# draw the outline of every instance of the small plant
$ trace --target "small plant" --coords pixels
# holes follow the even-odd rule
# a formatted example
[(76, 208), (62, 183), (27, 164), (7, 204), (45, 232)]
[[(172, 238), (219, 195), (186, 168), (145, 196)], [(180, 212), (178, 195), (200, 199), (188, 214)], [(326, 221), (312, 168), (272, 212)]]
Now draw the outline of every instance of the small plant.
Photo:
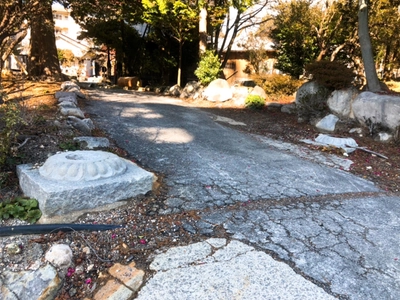
[(67, 141), (60, 143), (59, 146), (62, 150), (67, 151), (73, 151), (78, 150), (80, 149), (80, 145), (78, 141), (71, 140), (67, 140)]
[(217, 79), (221, 71), (221, 63), (219, 59), (217, 54), (213, 53), (215, 52), (208, 49), (203, 56), (202, 56), (197, 68), (194, 73), (198, 78), (200, 82), (204, 85), (207, 85), (214, 80)]
[(337, 90), (347, 88), (351, 86), (355, 78), (355, 75), (353, 69), (348, 67), (342, 63), (335, 61), (317, 61), (312, 63), (305, 66), (306, 76), (311, 76), (311, 79), (316, 81), (319, 84), (331, 90)]
[(38, 221), (41, 216), (41, 212), (39, 209), (38, 201), (35, 199), (29, 199), (18, 197), (12, 200), (8, 200), (0, 203), (0, 219), (4, 219), (15, 218), (26, 221), (30, 223), (34, 223)]
[(13, 102), (7, 102), (0, 110), (0, 114), (2, 123), (0, 123), (0, 166), (4, 165), (11, 154), (11, 147), (16, 141), (18, 134), (18, 130), (24, 122), (21, 116), (21, 110), (18, 104)]
[(257, 109), (262, 109), (265, 105), (265, 99), (262, 97), (258, 95), (248, 95), (245, 101), (245, 105), (247, 108), (256, 110)]
[(302, 83), (302, 81), (292, 78), (291, 76), (278, 74), (272, 74), (268, 75), (262, 74), (257, 75), (253, 75), (252, 78), (256, 83), (259, 86), (264, 89), (267, 95), (278, 98), (280, 97), (289, 96), (293, 95), (295, 93)]

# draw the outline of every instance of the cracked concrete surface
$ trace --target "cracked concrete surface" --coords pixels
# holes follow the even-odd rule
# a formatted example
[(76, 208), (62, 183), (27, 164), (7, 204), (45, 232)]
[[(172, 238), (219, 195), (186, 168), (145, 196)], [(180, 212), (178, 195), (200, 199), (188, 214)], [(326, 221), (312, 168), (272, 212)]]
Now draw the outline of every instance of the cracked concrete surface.
[[(94, 101), (86, 109), (100, 128), (106, 130), (117, 143), (145, 166), (164, 175), (168, 190), (167, 209), (158, 212), (164, 214), (196, 209), (202, 219), (182, 225), (185, 230), (212, 238), (215, 228), (222, 228), (234, 239), (225, 246), (212, 246), (210, 241), (172, 250), (156, 257), (152, 265), (156, 273), (139, 294), (140, 299), (194, 299), (198, 290), (210, 295), (208, 299), (242, 299), (236, 292), (247, 289), (243, 278), (250, 278), (251, 287), (256, 290), (261, 286), (273, 286), (280, 273), (295, 277), (294, 282), (308, 282), (314, 289), (316, 284), (324, 289), (323, 297), (330, 295), (344, 299), (400, 299), (399, 197), (388, 196), (370, 182), (338, 169), (326, 166), (323, 157), (313, 158), (313, 153), (302, 154), (302, 150), (261, 137), (241, 133), (215, 122), (216, 116), (188, 107), (178, 100), (135, 93), (115, 94), (91, 91)], [(227, 254), (230, 244), (240, 247), (239, 242), (247, 252), (238, 254), (227, 261), (219, 258)], [(257, 290), (264, 298), (251, 293), (247, 299), (274, 299), (274, 290)], [(259, 265), (277, 270), (272, 277), (259, 270)], [(151, 296), (150, 289), (158, 288), (164, 297)], [(171, 278), (176, 278), (183, 288), (173, 290), (174, 283)], [(312, 296), (305, 296), (300, 299), (318, 299)], [(331, 156), (329, 164), (338, 165)], [(225, 287), (218, 290), (213, 282)], [(285, 281), (278, 281), (280, 285), (286, 287)], [(227, 280), (221, 283), (221, 277)]]
[(224, 239), (209, 239), (209, 240), (183, 247), (173, 248), (164, 253), (157, 255), (150, 267), (158, 272), (153, 276), (139, 293), (137, 299), (164, 299), (168, 300), (183, 299), (246, 299), (250, 300), (259, 299), (335, 299), (321, 288), (297, 274), (286, 264), (273, 259), (268, 255), (236, 240), (228, 242)]
[(355, 299), (400, 299), (400, 287), (399, 283), (400, 265), (398, 259), (400, 255), (399, 243), (400, 237), (398, 216), (400, 215), (399, 198), (395, 197), (349, 198), (344, 201), (328, 200), (319, 203), (311, 202), (296, 203), (284, 206), (277, 205), (253, 210), (221, 211), (202, 215), (202, 219), (214, 226), (221, 225), (237, 239), (249, 242), (277, 254), (280, 259), (292, 263), (304, 274), (328, 286), (333, 293)]

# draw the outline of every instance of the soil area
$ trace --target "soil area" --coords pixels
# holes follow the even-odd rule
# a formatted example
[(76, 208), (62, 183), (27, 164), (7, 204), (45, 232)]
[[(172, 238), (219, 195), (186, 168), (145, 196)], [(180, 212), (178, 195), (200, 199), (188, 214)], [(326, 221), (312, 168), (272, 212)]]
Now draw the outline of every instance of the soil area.
[[(74, 265), (66, 277), (64, 286), (57, 299), (81, 299), (92, 296), (105, 279), (99, 274), (104, 274), (107, 268), (118, 262), (126, 264), (134, 260), (138, 268), (145, 270), (148, 277), (151, 273), (148, 268), (150, 256), (165, 248), (177, 245), (184, 245), (207, 238), (185, 231), (181, 225), (187, 220), (199, 219), (197, 210), (168, 215), (162, 215), (157, 212), (163, 208), (166, 192), (163, 182), (163, 174), (156, 174), (159, 179), (157, 190), (135, 199), (129, 205), (105, 212), (85, 214), (76, 223), (124, 224), (124, 228), (111, 231), (79, 232), (66, 233), (58, 232), (39, 235), (10, 237), (0, 239), (0, 272), (5, 269), (19, 271), (33, 265), (53, 243), (65, 243), (71, 246), (74, 256)], [(54, 121), (60, 118), (54, 93), (60, 89), (60, 83), (30, 82), (22, 81), (18, 82), (4, 81), (3, 87), (8, 96), (8, 101), (18, 101), (26, 124), (18, 129), (19, 133), (18, 142), (7, 167), (0, 171), (0, 202), (20, 194), (15, 169), (15, 164), (28, 163), (43, 163), (48, 156), (60, 151), (77, 149), (78, 145), (73, 142), (72, 138), (81, 134), (73, 129), (61, 129), (53, 125)], [(297, 115), (281, 113), (280, 110), (267, 107), (259, 111), (237, 108), (229, 101), (222, 103), (188, 100), (187, 104), (221, 116), (245, 123), (247, 126), (231, 126), (238, 130), (296, 144), (327, 152), (339, 152), (335, 149), (304, 144), (300, 139), (313, 139), (319, 134), (312, 125), (297, 122)], [(387, 159), (357, 149), (347, 157), (354, 162), (349, 172), (375, 182), (378, 186), (391, 193), (398, 194), (400, 187), (400, 143), (396, 141), (385, 143), (375, 141), (366, 128), (361, 134), (350, 134), (349, 129), (356, 126), (342, 123), (335, 137), (353, 137), (360, 146), (384, 155)], [(20, 245), (24, 255), (12, 256), (5, 253), (4, 246), (12, 241)], [(109, 151), (130, 159), (136, 160), (112, 142)], [(15, 220), (0, 220), (0, 227), (27, 223)], [(214, 237), (228, 237), (222, 228), (216, 228)], [(94, 129), (93, 136), (107, 136), (104, 132)], [(79, 103), (84, 112), (85, 100)]]

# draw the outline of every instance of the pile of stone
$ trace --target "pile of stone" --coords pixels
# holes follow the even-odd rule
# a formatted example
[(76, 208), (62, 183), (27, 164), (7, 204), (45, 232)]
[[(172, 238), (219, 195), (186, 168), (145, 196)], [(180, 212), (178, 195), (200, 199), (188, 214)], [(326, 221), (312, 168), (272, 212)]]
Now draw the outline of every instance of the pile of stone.
[[(4, 271), (0, 277), (0, 293), (1, 299), (8, 300), (18, 299), (22, 300), (43, 299), (51, 300), (56, 298), (63, 285), (66, 276), (71, 276), (75, 274), (80, 275), (88, 271), (79, 266), (75, 267), (73, 263), (73, 253), (69, 245), (63, 244), (53, 244), (46, 253), (41, 253), (44, 261), (42, 266), (40, 261), (32, 262), (28, 269), (20, 272)], [(142, 284), (145, 273), (141, 270), (136, 268), (134, 261), (127, 265), (122, 265), (118, 263), (111, 266), (106, 272), (102, 272), (99, 276), (105, 284), (101, 286), (97, 286), (91, 282), (91, 278), (87, 278), (84, 283), (86, 286), (94, 291), (94, 295), (93, 300), (113, 299), (117, 300), (126, 299), (131, 299)], [(14, 243), (10, 243), (5, 250), (7, 255), (22, 255), (20, 247)], [(72, 290), (68, 291), (73, 300), (76, 291)], [(92, 251), (87, 246), (85, 250), (88, 255)], [(39, 246), (36, 251), (42, 251)]]
[(90, 118), (85, 118), (85, 116), (81, 109), (78, 106), (78, 98), (86, 99), (85, 94), (81, 92), (79, 85), (70, 81), (68, 81), (61, 84), (61, 90), (55, 93), (55, 98), (57, 99), (60, 112), (62, 116), (66, 117), (65, 122), (56, 121), (56, 125), (60, 127), (64, 127), (69, 126), (77, 129), (86, 135), (91, 135), (91, 131), (95, 128), (93, 123)]
[[(354, 133), (361, 134), (365, 131), (374, 136), (377, 141), (387, 142), (396, 137), (400, 124), (400, 97), (396, 95), (386, 94), (379, 94), (366, 91), (360, 91), (355, 88), (346, 88), (348, 89), (337, 90), (333, 91), (328, 97), (327, 102), (329, 113), (325, 116), (312, 122), (320, 132), (330, 133), (334, 133), (339, 127), (341, 123), (350, 123), (357, 124), (360, 126), (352, 128), (349, 133)], [(312, 81), (302, 85), (297, 92), (296, 97), (296, 101), (293, 105), (298, 109), (301, 105), (301, 98), (307, 96), (312, 96), (318, 94), (324, 88), (317, 83)]]

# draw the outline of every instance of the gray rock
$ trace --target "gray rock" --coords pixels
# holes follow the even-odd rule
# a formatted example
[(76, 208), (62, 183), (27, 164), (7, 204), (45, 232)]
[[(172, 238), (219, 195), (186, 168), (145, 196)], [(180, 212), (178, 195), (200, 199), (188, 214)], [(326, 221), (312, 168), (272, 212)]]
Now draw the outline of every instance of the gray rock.
[(353, 102), (352, 107), (355, 117), (358, 121), (366, 126), (374, 126), (385, 127), (391, 131), (395, 131), (400, 125), (400, 97), (391, 95), (387, 95), (377, 94), (370, 92), (362, 92)]
[(282, 105), (281, 110), (281, 112), (289, 114), (295, 114), (297, 112), (296, 105), (295, 103), (292, 103), (288, 104)]
[(58, 99), (65, 97), (66, 98), (71, 98), (69, 97), (76, 99), (77, 99), (77, 95), (73, 92), (61, 91), (59, 91), (55, 93), (55, 98)]
[(70, 103), (72, 104), (70, 105), (74, 105), (77, 106), (77, 98), (73, 96), (63, 96), (59, 98), (58, 97), (58, 102), (61, 103), (65, 102)]
[(330, 96), (327, 101), (328, 106), (331, 112), (343, 117), (348, 118), (355, 118), (351, 108), (353, 100), (358, 96), (359, 92), (355, 87), (341, 90), (335, 90)]
[(72, 87), (68, 88), (67, 92), (68, 90), (68, 92), (72, 92), (76, 94), (79, 98), (86, 99), (86, 98), (85, 94), (82, 93), (79, 86), (75, 86), (77, 87)]
[(77, 141), (80, 143), (81, 148), (91, 150), (99, 148), (108, 148), (110, 145), (110, 143), (108, 139), (104, 137), (89, 137), (84, 136), (80, 137), (76, 137), (72, 140)]
[(60, 109), (60, 113), (65, 116), (73, 116), (77, 117), (81, 119), (83, 119), (85, 118), (84, 113), (80, 110), (82, 109), (77, 108), (67, 107), (63, 107)]
[(60, 87), (61, 89), (61, 91), (66, 91), (73, 87), (80, 89), (79, 85), (76, 83), (72, 81), (65, 81), (67, 82), (63, 82)]
[[(47, 265), (34, 271), (24, 271), (18, 272), (4, 271), (2, 275), (4, 287), (1, 287), (1, 292), (0, 296), (3, 296), (3, 299), (9, 300), (13, 299), (26, 300), (41, 299), (46, 300), (54, 300), (57, 294), (62, 285), (62, 281), (59, 277), (56, 270), (50, 265)], [(3, 288), (6, 293), (3, 293)]]
[(353, 133), (362, 134), (362, 128), (358, 128), (360, 127), (356, 128), (353, 128), (349, 130), (349, 133)]
[(76, 101), (62, 101), (58, 103), (58, 106), (61, 108), (76, 108), (77, 106)]
[(201, 85), (199, 82), (195, 81), (191, 81), (187, 83), (183, 89), (180, 95), (180, 98), (193, 98), (196, 93), (197, 92), (198, 92), (201, 87)]
[(179, 85), (175, 85), (171, 87), (168, 91), (169, 95), (171, 95), (175, 97), (181, 96), (180, 95), (182, 91), (182, 89)]
[(93, 122), (89, 119), (84, 119), (82, 120), (74, 116), (68, 116), (67, 120), (67, 124), (72, 126), (81, 132), (86, 135), (90, 135), (92, 130), (94, 129), (94, 127)]
[(375, 139), (378, 141), (383, 142), (387, 142), (393, 139), (393, 135), (385, 132), (379, 132), (376, 137)]
[(269, 103), (267, 103), (266, 106), (268, 110), (273, 111), (280, 111), (283, 105), (279, 103), (273, 102)]
[(310, 81), (305, 83), (297, 90), (295, 100), (296, 105), (301, 105), (301, 100), (304, 96), (311, 95), (315, 95), (319, 93), (324, 87), (318, 84), (318, 83), (314, 81)]
[(231, 99), (233, 96), (232, 90), (229, 85), (229, 84), (226, 80), (222, 79), (217, 79), (213, 81), (204, 89), (203, 96), (206, 100), (213, 102), (224, 102)]
[(318, 122), (317, 121), (316, 128), (323, 131), (333, 132), (335, 129), (336, 124), (339, 119), (338, 117), (332, 114), (331, 114), (327, 116), (326, 116)]

